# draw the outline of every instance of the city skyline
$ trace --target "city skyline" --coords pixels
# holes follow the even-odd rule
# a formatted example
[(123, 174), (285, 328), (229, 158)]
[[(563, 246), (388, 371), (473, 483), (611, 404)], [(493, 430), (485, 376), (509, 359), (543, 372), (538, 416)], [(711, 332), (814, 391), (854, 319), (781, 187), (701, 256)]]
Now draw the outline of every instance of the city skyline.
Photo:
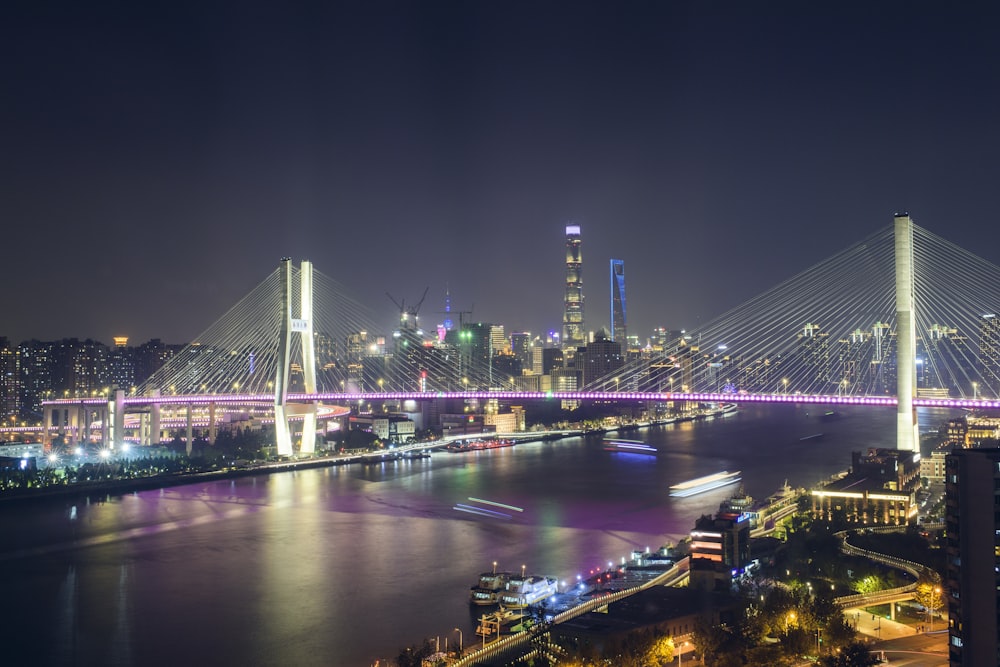
[(428, 328), (441, 319), (446, 289), (455, 310), (473, 310), (472, 319), (539, 333), (560, 329), (565, 288), (564, 228), (579, 223), (584, 244), (583, 287), (589, 332), (608, 325), (607, 262), (618, 257), (629, 266), (629, 332), (644, 338), (657, 326), (692, 329), (890, 223), (894, 212), (907, 209), (918, 223), (994, 262), (990, 195), (996, 176), (998, 46), (989, 31), (993, 11), (887, 1), (875, 7), (862, 3), (615, 7), (600, 4), (396, 5), (253, 10), (226, 3), (211, 8), (177, 2), (169, 9), (80, 7), (71, 3), (17, 8), (2, 29), (7, 66), (0, 120), (13, 131), (4, 139), (2, 191), (9, 281), (0, 334), (13, 340), (66, 338), (191, 341), (271, 271), (282, 255), (311, 260), (390, 326), (394, 307), (385, 292), (414, 303), (429, 288), (421, 315)]

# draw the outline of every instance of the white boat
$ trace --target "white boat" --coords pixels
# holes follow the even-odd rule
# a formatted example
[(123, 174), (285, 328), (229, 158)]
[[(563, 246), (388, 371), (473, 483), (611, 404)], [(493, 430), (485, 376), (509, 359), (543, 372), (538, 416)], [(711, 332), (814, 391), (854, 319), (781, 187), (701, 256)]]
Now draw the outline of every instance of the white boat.
[(739, 482), (741, 479), (741, 471), (733, 472), (723, 471), (677, 484), (670, 487), (670, 495), (674, 497), (688, 497)]
[(500, 593), (503, 592), (511, 575), (509, 572), (496, 572), (495, 570), (490, 572), (484, 572), (479, 575), (478, 583), (470, 588), (470, 603), (475, 605), (482, 606), (494, 605), (498, 603)]
[(522, 609), (554, 595), (557, 591), (557, 582), (554, 578), (535, 575), (529, 575), (525, 577), (512, 576), (508, 582), (506, 591), (500, 593), (499, 602), (503, 607), (513, 609)]

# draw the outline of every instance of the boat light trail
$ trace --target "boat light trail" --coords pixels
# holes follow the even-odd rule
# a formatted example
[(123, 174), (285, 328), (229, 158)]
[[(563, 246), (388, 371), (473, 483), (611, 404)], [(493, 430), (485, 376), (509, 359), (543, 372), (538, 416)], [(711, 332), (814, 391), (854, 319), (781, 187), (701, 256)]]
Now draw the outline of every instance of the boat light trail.
[(502, 503), (471, 497), (469, 497), (468, 500), (473, 502), (485, 504), (511, 510), (511, 511), (524, 512), (523, 508), (518, 507)]

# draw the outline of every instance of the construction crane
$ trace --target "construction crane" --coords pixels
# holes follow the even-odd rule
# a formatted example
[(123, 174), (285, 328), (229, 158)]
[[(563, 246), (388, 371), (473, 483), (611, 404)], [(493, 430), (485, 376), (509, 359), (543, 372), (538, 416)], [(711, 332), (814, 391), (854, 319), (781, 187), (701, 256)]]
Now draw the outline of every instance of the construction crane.
[(390, 293), (386, 292), (386, 296), (396, 305), (400, 312), (400, 324), (402, 328), (416, 329), (417, 325), (418, 313), (429, 289), (429, 286), (425, 288), (422, 296), (415, 306), (408, 308), (406, 306), (405, 299), (397, 302)]

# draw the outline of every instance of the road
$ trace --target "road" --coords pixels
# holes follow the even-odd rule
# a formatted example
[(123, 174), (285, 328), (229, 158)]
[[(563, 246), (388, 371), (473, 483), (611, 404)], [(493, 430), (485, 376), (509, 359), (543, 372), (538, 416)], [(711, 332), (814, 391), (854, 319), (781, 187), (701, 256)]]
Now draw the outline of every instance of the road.
[(851, 608), (845, 610), (845, 617), (851, 625), (855, 627), (862, 638), (870, 642), (872, 650), (883, 652), (887, 662), (883, 664), (917, 667), (948, 667), (947, 643), (948, 636), (944, 621), (938, 620), (938, 630), (932, 633), (918, 633), (913, 625), (893, 621), (878, 615), (874, 615), (862, 609)]

